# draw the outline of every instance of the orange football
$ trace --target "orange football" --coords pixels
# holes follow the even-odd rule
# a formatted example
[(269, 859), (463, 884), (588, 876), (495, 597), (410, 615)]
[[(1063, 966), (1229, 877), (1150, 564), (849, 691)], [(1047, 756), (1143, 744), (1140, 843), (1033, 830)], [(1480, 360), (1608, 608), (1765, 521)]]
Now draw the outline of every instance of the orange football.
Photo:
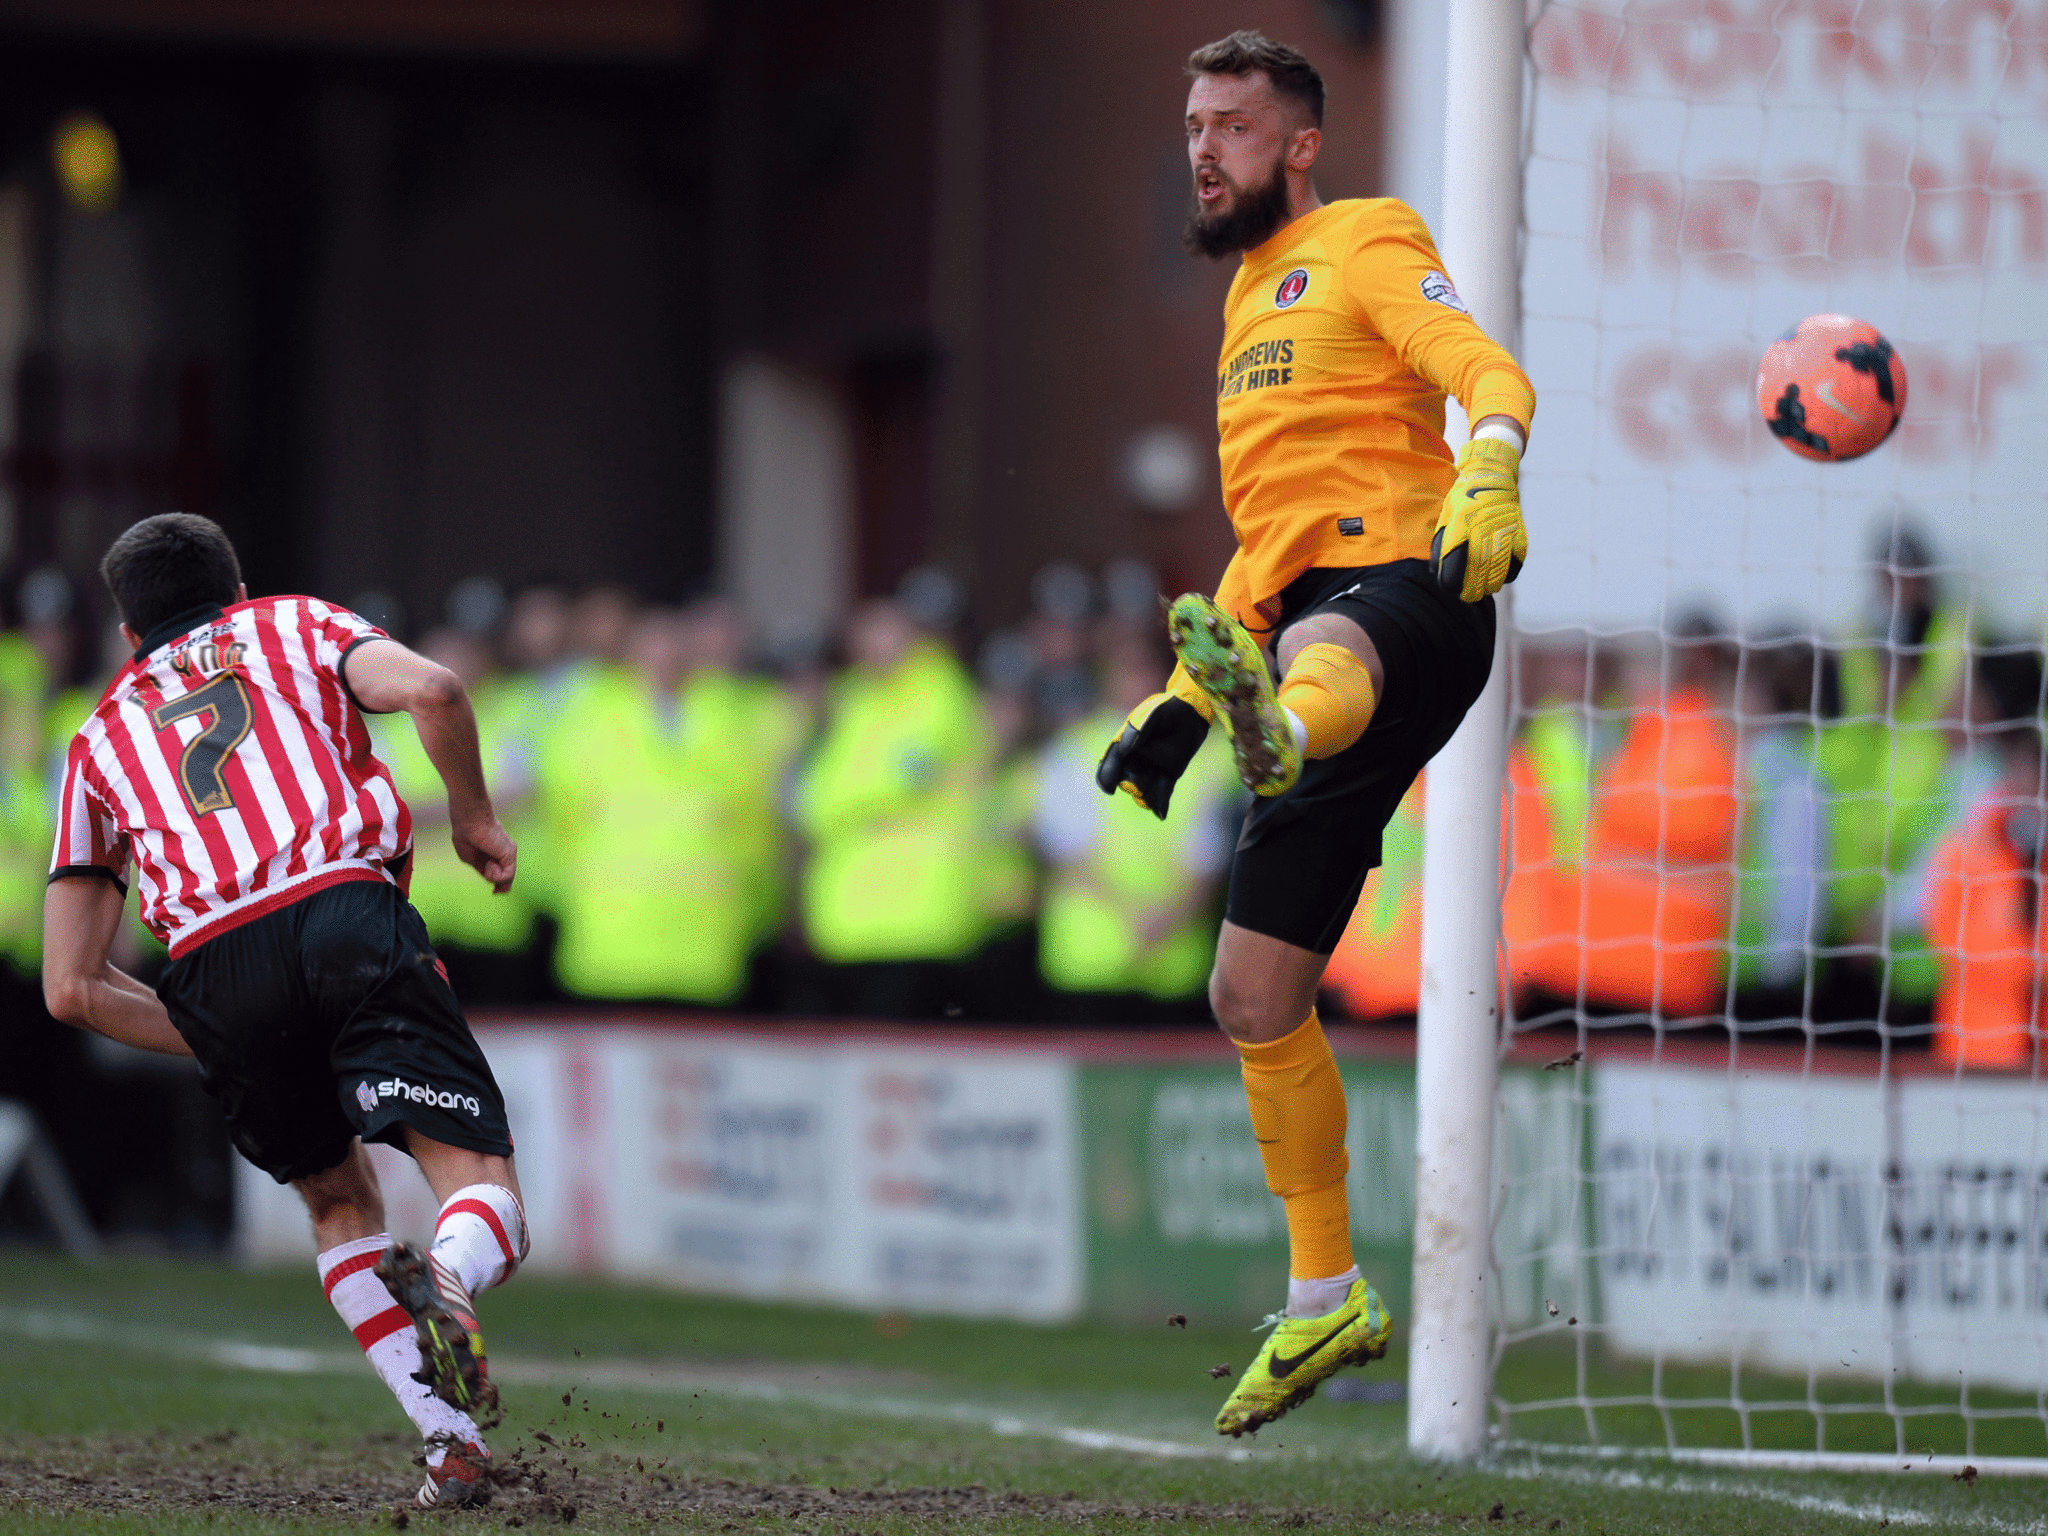
[(1870, 324), (1844, 315), (1823, 314), (1808, 317), (1769, 346), (1762, 359), (1757, 378), (1758, 405), (1768, 429), (1791, 451), (1807, 458), (1839, 462), (1859, 457), (1882, 443), (1897, 426), (1907, 402), (1905, 367), (1888, 341)]

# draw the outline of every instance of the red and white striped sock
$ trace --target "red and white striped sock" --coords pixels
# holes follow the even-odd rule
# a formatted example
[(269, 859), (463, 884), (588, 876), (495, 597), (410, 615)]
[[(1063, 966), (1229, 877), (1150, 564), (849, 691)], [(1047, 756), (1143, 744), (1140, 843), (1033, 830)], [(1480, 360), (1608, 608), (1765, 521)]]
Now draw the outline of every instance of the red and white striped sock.
[(422, 1363), (413, 1322), (395, 1302), (372, 1268), (393, 1242), (388, 1234), (380, 1234), (328, 1249), (317, 1256), (318, 1271), (325, 1293), (378, 1373), (431, 1447), (428, 1458), (438, 1465), (441, 1447), (433, 1445), (436, 1435), (481, 1445), (484, 1439), (472, 1419), (434, 1395), (428, 1386), (411, 1379)]
[(471, 1298), (509, 1278), (527, 1251), (528, 1242), (523, 1210), (513, 1192), (499, 1185), (480, 1183), (460, 1188), (443, 1204), (438, 1217), (431, 1252), (432, 1259), (460, 1282)]

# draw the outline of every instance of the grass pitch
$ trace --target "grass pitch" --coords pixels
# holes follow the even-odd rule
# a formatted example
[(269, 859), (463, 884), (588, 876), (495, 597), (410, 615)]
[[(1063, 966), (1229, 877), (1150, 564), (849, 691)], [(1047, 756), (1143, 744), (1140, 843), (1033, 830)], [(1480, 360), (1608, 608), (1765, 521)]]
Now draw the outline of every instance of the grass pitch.
[[(1226, 1386), (1209, 1368), (1246, 1365), (1256, 1340), (1239, 1329), (1042, 1328), (755, 1305), (529, 1275), (483, 1299), (483, 1319), (509, 1412), (492, 1446), (521, 1476), (486, 1511), (424, 1516), (404, 1511), (418, 1480), (412, 1432), (322, 1299), (311, 1274), (128, 1259), (88, 1267), (18, 1250), (0, 1256), (0, 1529), (9, 1532), (361, 1531), (446, 1522), (474, 1532), (542, 1529), (862, 1533), (1123, 1531), (1169, 1524), (1214, 1531), (1503, 1529), (1599, 1533), (1917, 1530), (2047, 1531), (2048, 1489), (2034, 1482), (1687, 1472), (1656, 1464), (1598, 1468), (1564, 1456), (1445, 1471), (1406, 1458), (1400, 1406), (1319, 1399), (1242, 1445), (1218, 1440), (1208, 1426)], [(1569, 1392), (1572, 1362), (1517, 1359), (1530, 1387)], [(1398, 1346), (1384, 1365), (1339, 1380), (1403, 1381)]]

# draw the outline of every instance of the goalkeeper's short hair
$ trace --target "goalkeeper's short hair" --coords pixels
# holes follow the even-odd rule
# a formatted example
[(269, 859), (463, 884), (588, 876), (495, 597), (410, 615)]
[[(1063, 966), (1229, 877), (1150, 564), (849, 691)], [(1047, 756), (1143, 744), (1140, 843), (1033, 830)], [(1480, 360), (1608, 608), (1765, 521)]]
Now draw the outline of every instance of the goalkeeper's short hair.
[(1211, 74), (1241, 77), (1257, 72), (1265, 74), (1277, 93), (1299, 105), (1317, 128), (1323, 124), (1325, 85), (1315, 66), (1298, 50), (1254, 30), (1240, 30), (1195, 50), (1187, 60), (1187, 73), (1192, 76)]

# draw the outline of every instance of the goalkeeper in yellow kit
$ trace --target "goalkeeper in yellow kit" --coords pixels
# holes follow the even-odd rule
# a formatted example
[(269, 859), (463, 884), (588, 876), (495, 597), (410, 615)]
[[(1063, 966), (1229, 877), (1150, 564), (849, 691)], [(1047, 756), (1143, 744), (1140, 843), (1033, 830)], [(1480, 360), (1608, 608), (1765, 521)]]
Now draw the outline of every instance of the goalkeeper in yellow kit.
[[(1324, 96), (1320, 75), (1296, 49), (1242, 31), (1193, 53), (1186, 128), (1196, 196), (1186, 241), (1198, 255), (1242, 255), (1228, 299), (1217, 383), (1223, 494), (1239, 546), (1212, 599), (1191, 593), (1173, 603), (1168, 623), (1179, 661), (1167, 691), (1140, 704), (1102, 760), (1097, 782), (1165, 816), (1173, 786), (1215, 720), (1224, 722), (1253, 802), (1237, 845), (1209, 993), (1217, 1020), (1239, 1047), (1250, 1110), (1270, 1189), (1285, 1202), (1291, 1247), (1288, 1307), (1215, 1421), (1219, 1432), (1238, 1436), (1283, 1415), (1337, 1369), (1382, 1355), (1392, 1322), (1353, 1261), (1346, 1201), (1345, 1094), (1313, 1006), (1324, 967), (1381, 852), (1381, 833), (1418, 772), (1449, 738), (1487, 680), (1495, 640), (1494, 593), (1517, 573), (1527, 550), (1516, 477), (1535, 401), (1528, 378), (1467, 314), (1418, 215), (1394, 199), (1321, 202), (1313, 184)], [(1446, 395), (1458, 397), (1475, 429), (1455, 461), (1442, 436)], [(1270, 646), (1281, 677), (1277, 689), (1260, 645)]]

